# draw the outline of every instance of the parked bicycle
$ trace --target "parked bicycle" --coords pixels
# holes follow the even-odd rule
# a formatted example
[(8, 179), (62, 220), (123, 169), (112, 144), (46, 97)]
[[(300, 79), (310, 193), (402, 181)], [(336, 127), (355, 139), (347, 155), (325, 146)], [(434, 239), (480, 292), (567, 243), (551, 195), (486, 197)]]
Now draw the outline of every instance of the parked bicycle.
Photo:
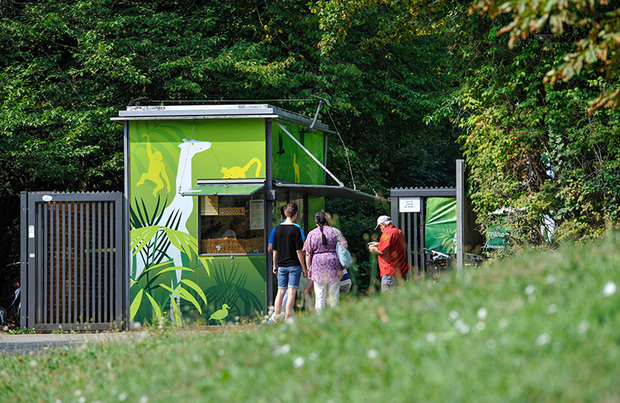
[[(430, 249), (424, 248), (425, 258), (426, 277), (431, 279), (434, 282), (438, 282), (440, 274), (452, 268), (456, 261), (456, 255), (454, 254), (450, 255), (445, 253)], [(470, 253), (463, 253), (463, 267), (477, 267), (483, 263), (485, 259), (484, 256)]]
[[(10, 303), (7, 308), (0, 306), (0, 326), (2, 327), (7, 326), (11, 323), (15, 324), (18, 328), (20, 325), (21, 295), (21, 289), (19, 281), (14, 281), (12, 287), (12, 293)], [(18, 268), (20, 264), (19, 262), (15, 262), (8, 265), (5, 267), (12, 269)]]
[(434, 282), (438, 282), (440, 273), (447, 271), (450, 268), (451, 256), (442, 252), (437, 251), (431, 249), (423, 248), (425, 255), (425, 263), (426, 277), (430, 278)]

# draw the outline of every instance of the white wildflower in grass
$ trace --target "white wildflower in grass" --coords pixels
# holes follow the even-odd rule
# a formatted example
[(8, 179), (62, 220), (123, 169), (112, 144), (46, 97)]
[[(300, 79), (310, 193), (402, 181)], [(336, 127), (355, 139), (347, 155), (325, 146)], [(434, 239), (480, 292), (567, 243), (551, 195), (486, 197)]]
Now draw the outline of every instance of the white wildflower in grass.
[(486, 346), (490, 348), (494, 348), (497, 344), (496, 340), (491, 338), (486, 341)]
[(78, 397), (81, 396), (82, 393), (81, 390), (75, 390), (74, 392), (74, 396)]
[(449, 314), (449, 318), (454, 321), (455, 320), (459, 318), (459, 314), (458, 312), (453, 310)]
[(78, 399), (78, 403), (85, 403), (87, 401), (86, 397), (82, 396)]
[(140, 403), (148, 403), (149, 399), (147, 395), (144, 395), (140, 397), (139, 402)]
[(125, 393), (121, 393), (120, 395), (119, 393), (118, 400), (121, 401), (125, 401), (127, 398), (127, 394)]
[(285, 344), (285, 345), (277, 347), (274, 351), (274, 355), (277, 356), (289, 353), (291, 349), (291, 347), (289, 344)]
[(479, 332), (484, 330), (486, 327), (486, 326), (485, 322), (481, 321), (479, 321), (474, 327), (475, 330)]
[(606, 284), (603, 290), (603, 297), (608, 297), (616, 293), (617, 289), (617, 287), (615, 283), (610, 281), (611, 282), (606, 283)]
[(434, 343), (436, 341), (437, 337), (434, 332), (430, 332), (426, 334), (426, 338), (427, 342), (432, 343)]
[(466, 324), (460, 319), (455, 322), (455, 326), (457, 330), (463, 334), (465, 334), (469, 333), (470, 327)]
[(556, 304), (551, 304), (548, 308), (548, 313), (551, 314), (555, 314), (558, 310), (558, 308)]
[(533, 294), (535, 291), (535, 287), (532, 285), (528, 285), (525, 289), (524, 291), (526, 295), (533, 295)]
[(551, 284), (555, 282), (555, 276), (554, 276), (551, 274), (549, 274), (546, 278), (546, 282), (549, 284)]
[(297, 357), (293, 362), (293, 367), (295, 368), (299, 368), (303, 365), (305, 361), (303, 357)]
[(483, 320), (485, 320), (487, 317), (487, 313), (488, 315), (487, 309), (483, 307), (482, 307), (477, 311), (477, 315), (478, 319)]
[(366, 354), (369, 359), (373, 359), (377, 358), (378, 354), (378, 351), (374, 349), (369, 349)]
[(38, 362), (35, 360), (31, 360), (29, 363), (30, 366), (33, 367), (37, 366)]
[(536, 341), (536, 345), (541, 346), (543, 346), (549, 343), (550, 341), (550, 336), (546, 333), (544, 333), (537, 337)]
[(508, 322), (507, 320), (502, 318), (498, 323), (498, 326), (502, 329), (507, 327), (508, 326)]
[(578, 329), (579, 333), (584, 333), (588, 331), (590, 327), (590, 325), (589, 321), (585, 320), (582, 320), (578, 326)]
[(141, 327), (141, 323), (136, 321), (137, 322), (133, 322), (131, 326), (132, 326), (132, 328), (136, 329)]
[(309, 360), (312, 361), (316, 360), (318, 358), (318, 354), (315, 352), (313, 352), (309, 354), (308, 357)]
[(219, 349), (218, 352), (218, 354), (220, 357), (224, 355), (224, 351), (223, 349)]

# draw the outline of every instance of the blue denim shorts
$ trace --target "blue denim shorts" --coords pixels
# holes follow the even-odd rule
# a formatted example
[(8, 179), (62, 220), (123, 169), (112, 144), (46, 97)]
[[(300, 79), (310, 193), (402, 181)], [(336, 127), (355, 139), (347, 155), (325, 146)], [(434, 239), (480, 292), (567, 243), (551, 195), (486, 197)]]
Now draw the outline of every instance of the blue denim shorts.
[(278, 282), (278, 289), (299, 288), (299, 284), (301, 275), (301, 266), (291, 266), (287, 267), (278, 267), (278, 272), (277, 276)]

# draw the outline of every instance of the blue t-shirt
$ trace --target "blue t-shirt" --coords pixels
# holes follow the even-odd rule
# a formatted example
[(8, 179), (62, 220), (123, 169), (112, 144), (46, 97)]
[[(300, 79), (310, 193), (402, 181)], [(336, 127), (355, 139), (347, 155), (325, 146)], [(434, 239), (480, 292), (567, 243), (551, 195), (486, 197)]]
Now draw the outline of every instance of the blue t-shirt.
[[(274, 226), (270, 234), (268, 242), (269, 244), (273, 244), (274, 231), (277, 226)], [(299, 228), (299, 229), (301, 233), (302, 241), (305, 241), (305, 236), (303, 232), (303, 230), (299, 224), (295, 223), (292, 224), (296, 226)], [(282, 220), (280, 224), (281, 224), (286, 221), (284, 220)]]

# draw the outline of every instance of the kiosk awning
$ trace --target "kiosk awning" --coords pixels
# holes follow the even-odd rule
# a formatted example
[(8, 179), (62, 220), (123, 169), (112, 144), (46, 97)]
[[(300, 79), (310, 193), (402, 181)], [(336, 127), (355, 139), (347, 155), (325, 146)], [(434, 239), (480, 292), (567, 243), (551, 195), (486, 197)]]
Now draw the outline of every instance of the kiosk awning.
[(383, 202), (387, 201), (383, 198), (375, 196), (342, 186), (328, 185), (315, 185), (291, 183), (276, 181), (274, 181), (274, 187), (277, 189), (299, 191), (297, 192), (332, 198), (340, 198), (358, 200), (372, 202)]
[[(181, 192), (182, 196), (201, 196), (224, 195), (251, 195), (265, 187), (264, 179), (258, 180), (235, 180), (231, 181), (213, 180), (198, 180), (196, 186)], [(274, 180), (273, 185), (275, 190), (285, 190), (325, 197), (349, 199), (373, 202), (385, 202), (385, 199), (342, 186), (328, 185), (298, 184)]]
[(196, 186), (181, 192), (181, 195), (186, 196), (201, 196), (224, 195), (251, 195), (264, 187), (264, 181), (256, 182), (230, 182), (199, 180)]

